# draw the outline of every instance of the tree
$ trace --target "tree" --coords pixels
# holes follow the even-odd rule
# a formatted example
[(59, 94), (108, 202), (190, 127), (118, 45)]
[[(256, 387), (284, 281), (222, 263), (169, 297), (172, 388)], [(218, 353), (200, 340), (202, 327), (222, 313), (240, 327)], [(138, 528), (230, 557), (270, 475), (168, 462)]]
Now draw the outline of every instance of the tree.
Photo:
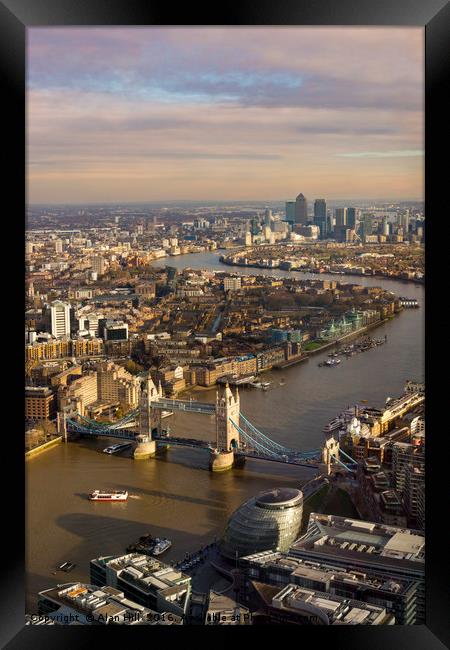
[(34, 428), (25, 432), (25, 446), (26, 450), (32, 449), (38, 445), (41, 434), (39, 430), (35, 428)]
[(313, 297), (309, 294), (305, 293), (300, 293), (295, 295), (295, 302), (300, 306), (307, 306), (311, 305), (313, 301)]
[(138, 374), (143, 371), (144, 367), (131, 359), (128, 359), (125, 365), (125, 369), (129, 372), (134, 375)]
[(329, 292), (325, 292), (327, 293), (317, 295), (314, 301), (314, 305), (317, 306), (330, 306), (333, 302), (333, 295)]
[(56, 434), (56, 427), (55, 423), (45, 419), (38, 421), (35, 428), (39, 431), (41, 435), (44, 440), (48, 437)]

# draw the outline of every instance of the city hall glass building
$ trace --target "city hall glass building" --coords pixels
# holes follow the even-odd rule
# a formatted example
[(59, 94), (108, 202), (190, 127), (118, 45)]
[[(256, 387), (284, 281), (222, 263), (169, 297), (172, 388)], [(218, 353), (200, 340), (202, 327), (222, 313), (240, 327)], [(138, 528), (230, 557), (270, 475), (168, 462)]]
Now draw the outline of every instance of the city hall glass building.
[(220, 551), (225, 557), (234, 558), (239, 557), (266, 550), (286, 551), (298, 536), (301, 524), (303, 505), (303, 495), (300, 490), (292, 488), (277, 488), (261, 493), (242, 504), (230, 517), (220, 544)]

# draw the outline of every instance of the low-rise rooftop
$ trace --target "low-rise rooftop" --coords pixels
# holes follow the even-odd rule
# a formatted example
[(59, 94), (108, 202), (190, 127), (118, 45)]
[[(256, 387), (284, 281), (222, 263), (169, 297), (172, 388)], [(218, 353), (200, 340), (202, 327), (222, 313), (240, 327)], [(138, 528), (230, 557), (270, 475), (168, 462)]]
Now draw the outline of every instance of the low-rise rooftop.
[(133, 553), (120, 556), (114, 556), (102, 557), (92, 560), (92, 564), (104, 565), (109, 569), (115, 572), (123, 578), (136, 584), (142, 591), (147, 592), (158, 590), (163, 592), (166, 596), (179, 592), (181, 587), (190, 583), (191, 578), (187, 575), (169, 565), (163, 563), (153, 557), (137, 553)]
[(384, 624), (388, 618), (392, 619), (382, 607), (358, 601), (327, 593), (304, 588), (290, 583), (272, 599), (272, 607), (298, 613), (308, 618), (318, 619), (323, 624), (335, 625), (339, 624), (352, 625), (373, 625)]
[(134, 624), (181, 624), (181, 619), (173, 614), (165, 616), (147, 608), (125, 597), (123, 592), (111, 586), (106, 586), (101, 588), (83, 583), (71, 583), (50, 588), (39, 593), (40, 602), (45, 604), (50, 601), (57, 607), (48, 613), (48, 618), (56, 623), (63, 624), (123, 624), (127, 625)]
[(321, 552), (330, 551), (337, 556), (346, 556), (353, 555), (355, 560), (361, 557), (377, 561), (401, 560), (423, 565), (425, 557), (425, 537), (418, 531), (391, 526), (380, 523), (360, 521), (337, 516), (311, 513), (306, 533), (291, 546), (291, 552), (298, 550), (307, 549)]

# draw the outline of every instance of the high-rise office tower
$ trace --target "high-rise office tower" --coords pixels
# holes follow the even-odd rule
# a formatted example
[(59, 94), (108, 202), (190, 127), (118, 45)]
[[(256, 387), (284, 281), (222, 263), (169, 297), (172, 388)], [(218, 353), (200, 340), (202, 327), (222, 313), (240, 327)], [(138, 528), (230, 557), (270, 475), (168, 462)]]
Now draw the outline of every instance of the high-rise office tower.
[(314, 203), (314, 224), (318, 226), (320, 230), (320, 238), (322, 239), (326, 237), (328, 231), (327, 224), (327, 212), (326, 203), (325, 199), (316, 199)]
[(268, 208), (265, 209), (264, 225), (267, 226), (271, 226), (272, 218), (272, 210)]
[(338, 227), (347, 225), (347, 208), (337, 208), (336, 207), (335, 212), (336, 224), (335, 222), (336, 227)]
[(251, 220), (251, 231), (253, 235), (255, 235), (259, 234), (260, 230), (259, 217), (253, 217)]
[(295, 221), (295, 210), (296, 202), (294, 201), (287, 201), (285, 204), (286, 220)]
[(361, 228), (361, 235), (363, 239), (366, 237), (371, 235), (373, 226), (372, 221), (373, 215), (369, 213), (365, 213), (362, 215)]
[(347, 207), (347, 224), (351, 229), (356, 230), (356, 209), (352, 207)]
[(327, 234), (329, 234), (333, 232), (334, 226), (332, 212), (331, 210), (327, 210), (327, 221), (326, 219), (327, 227)]
[(384, 216), (382, 220), (382, 235), (387, 236), (389, 236), (390, 232), (388, 218), (387, 216)]
[(306, 224), (307, 222), (307, 200), (305, 196), (301, 193), (296, 197), (295, 208), (295, 223)]
[(63, 241), (60, 239), (56, 239), (55, 242), (55, 251), (58, 255), (59, 254), (63, 252)]
[(51, 334), (57, 338), (70, 335), (70, 304), (57, 300), (46, 307), (46, 319), (48, 328)]
[(402, 216), (402, 220), (401, 225), (403, 226), (404, 234), (407, 235), (409, 231), (410, 216), (410, 212), (409, 209), (406, 209)]

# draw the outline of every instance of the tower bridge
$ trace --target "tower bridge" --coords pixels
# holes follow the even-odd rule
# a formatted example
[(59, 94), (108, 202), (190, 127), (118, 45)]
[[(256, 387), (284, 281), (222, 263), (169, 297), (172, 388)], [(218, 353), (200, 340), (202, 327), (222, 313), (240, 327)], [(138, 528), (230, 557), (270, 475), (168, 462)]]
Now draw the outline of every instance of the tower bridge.
[[(240, 399), (237, 386), (233, 391), (228, 384), (218, 387), (215, 403), (203, 403), (192, 399), (188, 400), (171, 399), (164, 397), (161, 385), (156, 386), (149, 375), (146, 380), (142, 381), (138, 407), (130, 412), (122, 419), (114, 423), (101, 423), (76, 413), (69, 416), (58, 412), (58, 431), (66, 437), (68, 432), (78, 433), (84, 435), (109, 437), (137, 442), (134, 452), (134, 459), (145, 459), (155, 455), (158, 448), (166, 448), (172, 446), (180, 446), (200, 449), (208, 452), (210, 459), (209, 465), (212, 471), (222, 471), (235, 467), (243, 466), (246, 458), (250, 458), (314, 468), (321, 473), (330, 474), (334, 464), (352, 473), (356, 468), (356, 462), (340, 450), (338, 442), (333, 438), (326, 441), (321, 449), (302, 451), (289, 448), (278, 443), (262, 432), (240, 411)], [(208, 415), (215, 418), (216, 439), (213, 444), (200, 440), (172, 436), (161, 428), (161, 415), (163, 410), (167, 410)]]

